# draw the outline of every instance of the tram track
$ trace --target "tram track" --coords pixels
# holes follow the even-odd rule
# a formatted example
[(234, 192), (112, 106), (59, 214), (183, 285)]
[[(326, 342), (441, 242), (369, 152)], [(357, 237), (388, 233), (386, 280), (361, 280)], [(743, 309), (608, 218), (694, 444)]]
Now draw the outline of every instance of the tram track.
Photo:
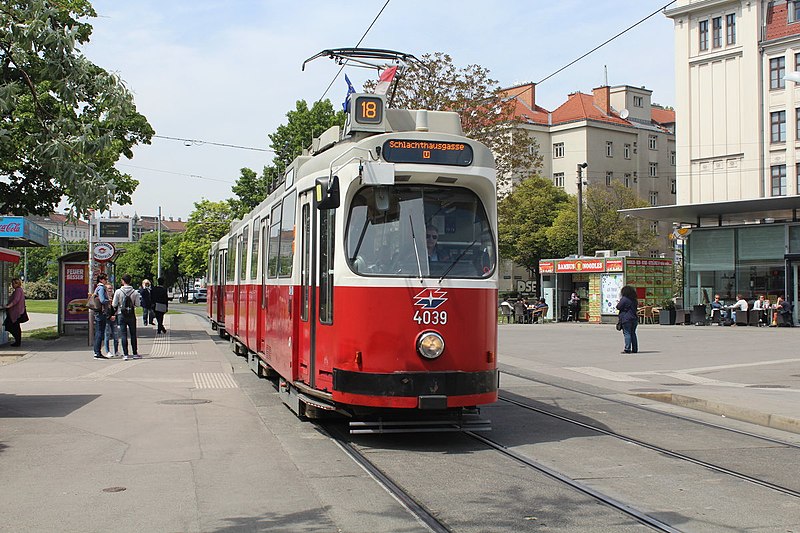
[(501, 395), (499, 400), (522, 408), (531, 411), (563, 421), (631, 444), (654, 451), (666, 456), (688, 462), (702, 467), (712, 471), (734, 477), (752, 484), (761, 486), (796, 498), (800, 498), (800, 491), (789, 488), (739, 472), (678, 452), (628, 436), (577, 420), (573, 418), (528, 405), (523, 402), (505, 397)]
[(589, 392), (572, 387), (546, 382), (529, 376), (519, 372), (515, 372), (507, 370), (501, 370), (501, 374), (506, 374), (514, 377), (561, 390), (578, 394), (649, 413), (657, 414), (661, 416), (692, 423), (701, 426), (724, 431), (760, 440), (769, 443), (800, 450), (800, 444), (794, 443), (779, 439), (727, 426), (706, 421), (691, 417), (664, 411), (639, 404), (608, 397), (603, 395)]
[(639, 510), (573, 479), (543, 464), (516, 452), (497, 442), (483, 435), (467, 431), (465, 434), (509, 458), (548, 476), (632, 518), (641, 523), (659, 531), (675, 533), (681, 531)]

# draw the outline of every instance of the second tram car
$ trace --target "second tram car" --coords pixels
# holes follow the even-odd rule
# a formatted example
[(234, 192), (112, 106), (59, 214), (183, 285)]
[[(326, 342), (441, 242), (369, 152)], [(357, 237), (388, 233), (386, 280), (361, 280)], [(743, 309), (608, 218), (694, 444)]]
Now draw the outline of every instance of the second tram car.
[(382, 94), (350, 94), (346, 128), (333, 127), (315, 140), (309, 152), (294, 159), (278, 188), (213, 246), (209, 258), (208, 317), (222, 336), (229, 336), (234, 350), (247, 357), (255, 373), (276, 376), (282, 398), (299, 416), (316, 417), (329, 410), (345, 414), (366, 431), (408, 430), (412, 422), (420, 427), (466, 427), (477, 406), (497, 401), (497, 295), (496, 170), (489, 148), (463, 136), (457, 113), (387, 108)]

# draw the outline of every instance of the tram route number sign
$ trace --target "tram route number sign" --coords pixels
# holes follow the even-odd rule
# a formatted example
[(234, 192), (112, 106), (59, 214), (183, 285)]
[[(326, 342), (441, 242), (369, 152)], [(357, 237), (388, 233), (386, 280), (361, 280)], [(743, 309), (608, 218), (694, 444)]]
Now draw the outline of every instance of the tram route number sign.
[(473, 149), (469, 144), (457, 142), (449, 142), (393, 139), (385, 142), (382, 148), (382, 155), (387, 162), (400, 163), (415, 163), (444, 165), (467, 166), (471, 165), (473, 161)]

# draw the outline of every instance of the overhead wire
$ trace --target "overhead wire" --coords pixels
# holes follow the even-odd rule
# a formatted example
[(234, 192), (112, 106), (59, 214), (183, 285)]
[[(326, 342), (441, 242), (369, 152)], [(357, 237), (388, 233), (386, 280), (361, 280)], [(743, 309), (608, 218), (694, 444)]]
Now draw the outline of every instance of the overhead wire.
[(247, 150), (263, 152), (270, 152), (275, 153), (274, 150), (267, 148), (261, 148), (239, 145), (194, 139), (175, 137), (160, 135), (153, 135), (153, 137), (170, 140), (180, 141), (186, 143), (191, 143), (188, 145), (211, 145), (229, 148), (233, 148)]
[[(385, 9), (391, 0), (387, 0), (373, 20), (356, 45), (355, 48), (358, 48), (374, 25)], [(346, 60), (335, 75), (318, 101), (322, 100), (330, 89), (347, 64)]]

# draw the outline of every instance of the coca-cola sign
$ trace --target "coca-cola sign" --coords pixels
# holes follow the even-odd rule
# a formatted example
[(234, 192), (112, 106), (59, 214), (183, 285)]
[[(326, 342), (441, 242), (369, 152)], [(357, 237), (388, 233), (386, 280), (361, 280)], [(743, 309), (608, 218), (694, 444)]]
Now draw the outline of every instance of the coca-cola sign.
[(19, 237), (23, 236), (24, 228), (23, 217), (0, 217), (0, 238), (5, 237)]

